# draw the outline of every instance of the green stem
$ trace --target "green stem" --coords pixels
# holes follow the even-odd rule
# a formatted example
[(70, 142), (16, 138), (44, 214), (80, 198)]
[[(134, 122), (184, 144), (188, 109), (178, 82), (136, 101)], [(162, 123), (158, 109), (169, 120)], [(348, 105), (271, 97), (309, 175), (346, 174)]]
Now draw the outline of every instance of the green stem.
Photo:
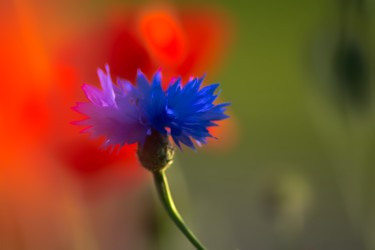
[(188, 239), (196, 248), (198, 250), (207, 250), (199, 241), (186, 225), (176, 208), (172, 198), (167, 180), (163, 170), (157, 171), (152, 172), (159, 197), (162, 203), (168, 214), (175, 224)]

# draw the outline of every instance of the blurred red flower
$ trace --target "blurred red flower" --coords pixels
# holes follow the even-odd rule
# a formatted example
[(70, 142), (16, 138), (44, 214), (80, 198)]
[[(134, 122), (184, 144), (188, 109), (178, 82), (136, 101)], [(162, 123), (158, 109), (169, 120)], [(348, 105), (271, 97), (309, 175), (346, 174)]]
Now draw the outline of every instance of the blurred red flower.
[[(10, 237), (4, 242), (0, 242), (0, 248), (11, 249), (19, 247), (17, 237), (36, 249), (55, 249), (61, 239), (64, 244), (72, 244), (72, 250), (74, 244), (89, 244), (91, 240), (82, 236), (92, 227), (86, 228), (83, 222), (88, 208), (82, 202), (82, 189), (84, 195), (92, 195), (110, 200), (109, 192), (120, 191), (123, 198), (128, 186), (141, 184), (146, 172), (140, 167), (136, 158), (134, 146), (125, 147), (117, 154), (109, 154), (97, 148), (100, 142), (95, 143), (78, 133), (77, 128), (68, 124), (80, 117), (69, 109), (75, 102), (84, 99), (80, 86), (85, 82), (98, 82), (95, 70), (109, 62), (113, 75), (133, 80), (139, 67), (149, 75), (159, 67), (163, 68), (165, 84), (171, 76), (182, 75), (185, 79), (192, 75), (201, 75), (208, 72), (211, 77), (211, 71), (217, 67), (229, 42), (231, 26), (223, 13), (209, 9), (194, 8), (181, 10), (166, 6), (117, 8), (109, 11), (104, 18), (73, 17), (69, 24), (72, 13), (64, 5), (87, 6), (79, 1), (28, 1), (1, 1), (0, 6), (0, 52), (3, 59), (0, 63), (2, 82), (0, 86), (0, 195), (3, 205), (0, 216), (11, 220), (0, 225)], [(222, 123), (216, 134), (220, 139), (220, 143), (210, 143), (210, 147), (231, 145), (234, 124), (231, 119)], [(117, 210), (111, 210), (111, 214), (125, 214), (122, 207), (116, 205)], [(102, 234), (112, 239), (112, 231), (106, 232), (104, 227)], [(131, 203), (139, 213), (142, 204)], [(130, 212), (127, 218), (134, 218)], [(18, 221), (14, 225), (12, 219)], [(122, 239), (124, 235), (116, 235)]]
[[(70, 30), (62, 26), (58, 42), (44, 49), (43, 44), (49, 39), (42, 41), (39, 31), (44, 28), (51, 31), (60, 27), (51, 27), (46, 23), (37, 25), (35, 17), (26, 4), (15, 4), (15, 12), (3, 13), (1, 27), (4, 34), (0, 44), (1, 51), (6, 59), (0, 67), (4, 70), (0, 94), (2, 102), (0, 115), (7, 118), (0, 122), (0, 133), (6, 144), (2, 144), (3, 159), (15, 158), (23, 147), (28, 148), (39, 147), (58, 158), (64, 166), (68, 166), (81, 176), (97, 178), (105, 171), (113, 171), (113, 176), (124, 176), (124, 170), (131, 171), (133, 176), (140, 176), (142, 171), (135, 156), (135, 147), (126, 147), (117, 154), (109, 154), (98, 149), (97, 145), (77, 133), (77, 129), (69, 125), (70, 121), (77, 120), (77, 115), (67, 108), (83, 98), (80, 88), (83, 82), (98, 82), (95, 69), (109, 62), (113, 76), (134, 80), (138, 67), (149, 75), (161, 66), (163, 70), (166, 85), (171, 77), (179, 75), (186, 79), (192, 75), (201, 75), (215, 68), (225, 52), (232, 34), (230, 23), (224, 13), (210, 9), (195, 8), (185, 9), (176, 9), (170, 6), (148, 6), (112, 9), (97, 23), (93, 22), (82, 31)], [(233, 142), (233, 121), (223, 121), (222, 130), (214, 134), (221, 138), (220, 142), (225, 148)], [(117, 165), (129, 166), (120, 170)]]

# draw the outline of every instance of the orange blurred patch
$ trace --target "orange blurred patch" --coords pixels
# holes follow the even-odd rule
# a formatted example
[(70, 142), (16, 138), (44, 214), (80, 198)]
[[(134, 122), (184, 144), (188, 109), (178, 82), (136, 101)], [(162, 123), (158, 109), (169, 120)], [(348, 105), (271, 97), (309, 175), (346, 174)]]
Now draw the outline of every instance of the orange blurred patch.
[(19, 55), (22, 62), (29, 67), (29, 77), (35, 80), (32, 82), (34, 87), (39, 88), (42, 90), (49, 87), (50, 83), (51, 75), (50, 59), (44, 47), (40, 34), (34, 13), (29, 1), (14, 0), (15, 12), (16, 20), (17, 18), (18, 29), (21, 35), (22, 51)]
[(51, 80), (51, 76), (48, 67), (49, 63), (47, 55), (42, 48), (41, 41), (38, 39), (39, 35), (33, 21), (30, 9), (26, 7), (24, 2), (16, 1), (14, 5), (10, 5), (6, 10), (1, 12), (0, 21), (0, 28), (2, 31), (2, 39), (0, 39), (0, 52), (3, 59), (0, 63), (2, 82), (0, 86), (0, 116), (2, 117), (0, 135), (2, 139), (5, 143), (1, 145), (1, 151), (5, 152), (1, 159), (8, 158), (9, 162), (16, 155), (21, 154), (22, 150), (38, 142), (48, 126), (48, 109), (49, 105), (46, 102), (46, 97)]
[(17, 113), (19, 114), (19, 118), (16, 122), (19, 126), (22, 131), (27, 131), (27, 133), (34, 137), (33, 140), (39, 140), (43, 137), (48, 133), (51, 109), (46, 100), (45, 96), (44, 96), (37, 92), (34, 92), (27, 96), (26, 96), (24, 100), (20, 103), (20, 108)]
[(208, 143), (207, 147), (211, 149), (211, 152), (218, 153), (229, 152), (235, 148), (238, 143), (240, 131), (239, 124), (235, 115), (231, 112), (226, 112), (229, 113), (230, 118), (225, 120), (216, 122), (219, 126), (215, 127), (210, 127), (209, 130), (212, 135), (218, 139), (217, 143), (212, 143), (217, 140), (212, 140)]
[(169, 7), (164, 5), (156, 7), (145, 9), (140, 12), (138, 19), (138, 34), (143, 44), (152, 57), (154, 63), (163, 69), (163, 73), (168, 78), (178, 75), (182, 76), (185, 80), (192, 75), (198, 76), (208, 72), (220, 62), (233, 36), (233, 28), (229, 19), (226, 15), (218, 10), (195, 8), (178, 11), (174, 11)]
[(143, 43), (154, 59), (163, 65), (173, 66), (182, 62), (185, 58), (187, 49), (186, 40), (181, 26), (178, 19), (175, 16), (170, 9), (158, 7), (159, 8), (152, 8), (144, 10), (140, 14), (138, 23), (140, 36)]

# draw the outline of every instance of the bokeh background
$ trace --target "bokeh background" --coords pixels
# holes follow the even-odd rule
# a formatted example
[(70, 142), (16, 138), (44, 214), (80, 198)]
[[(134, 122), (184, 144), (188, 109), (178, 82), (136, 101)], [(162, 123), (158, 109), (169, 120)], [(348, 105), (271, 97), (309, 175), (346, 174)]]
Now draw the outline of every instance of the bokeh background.
[(92, 142), (69, 123), (81, 117), (69, 108), (84, 98), (80, 86), (85, 82), (97, 84), (96, 69), (110, 63), (112, 75), (134, 80), (136, 69), (140, 68), (150, 76), (155, 69), (162, 68), (165, 84), (174, 75), (189, 76), (207, 74), (206, 83), (221, 82), (221, 101), (231, 101), (230, 118), (212, 131), (218, 138), (196, 152), (186, 149), (177, 153), (175, 164), (167, 172), (177, 206), (187, 222), (209, 249), (268, 250), (371, 250), (375, 249), (375, 111), (374, 96), (375, 0), (243, 1), (97, 1), (2, 0), (0, 4), (0, 73), (0, 249), (9, 250), (27, 249), (34, 250), (102, 250), (176, 250), (193, 249), (165, 214), (157, 200), (149, 174), (138, 165), (134, 146), (125, 147), (118, 155), (98, 150), (99, 142)]

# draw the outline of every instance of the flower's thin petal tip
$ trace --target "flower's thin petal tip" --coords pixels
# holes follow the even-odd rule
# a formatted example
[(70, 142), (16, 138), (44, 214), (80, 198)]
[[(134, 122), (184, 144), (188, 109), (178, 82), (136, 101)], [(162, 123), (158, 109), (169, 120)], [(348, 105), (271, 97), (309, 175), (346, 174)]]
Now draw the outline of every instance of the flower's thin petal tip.
[(162, 77), (162, 71), (161, 70), (157, 70), (155, 74), (155, 77), (160, 78)]
[(139, 85), (141, 89), (145, 89), (145, 88), (147, 89), (148, 84), (149, 86), (149, 81), (145, 74), (143, 73), (141, 69), (138, 68), (137, 70), (137, 74), (136, 79), (137, 85)]
[(155, 73), (153, 77), (153, 84), (156, 85), (160, 85), (162, 81), (162, 72), (159, 68)]
[(195, 140), (195, 142), (198, 147), (202, 147), (202, 143), (205, 144), (204, 142), (200, 142), (199, 140)]
[(82, 106), (87, 103), (82, 102), (78, 102), (74, 105), (76, 106), (71, 106), (70, 109), (80, 114), (85, 115), (85, 114), (82, 110)]
[(141, 76), (145, 76), (144, 75), (143, 71), (139, 68), (137, 70), (137, 77)]
[(200, 82), (204, 82), (203, 81), (206, 77), (207, 76), (207, 72), (206, 73), (205, 71), (199, 79)]
[(191, 148), (196, 154), (198, 151), (198, 149), (194, 146), (190, 147), (188, 148)]
[(71, 106), (70, 109), (76, 112), (78, 112), (78, 105), (76, 104), (75, 106)]
[(100, 78), (101, 75), (105, 75), (105, 73), (102, 68), (97, 68), (97, 74)]

